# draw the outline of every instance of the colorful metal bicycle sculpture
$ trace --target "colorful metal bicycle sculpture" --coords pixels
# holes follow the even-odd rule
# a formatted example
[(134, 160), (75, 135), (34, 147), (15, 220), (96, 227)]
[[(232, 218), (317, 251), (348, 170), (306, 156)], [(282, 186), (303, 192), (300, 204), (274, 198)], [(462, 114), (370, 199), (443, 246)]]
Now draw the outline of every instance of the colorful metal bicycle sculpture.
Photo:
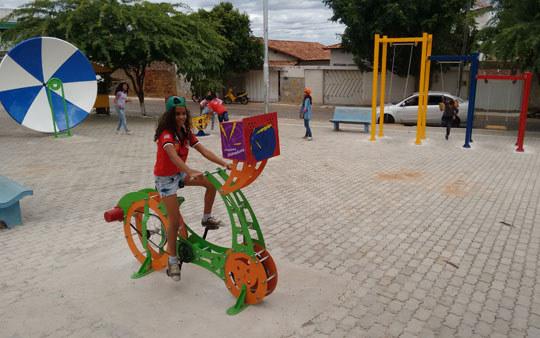
[[(262, 232), (252, 208), (240, 189), (252, 183), (263, 170), (269, 158), (279, 155), (279, 144), (277, 118), (276, 112), (245, 118), (240, 120), (221, 123), (221, 133), (223, 157), (233, 160), (233, 168), (229, 176), (222, 168), (213, 173), (206, 171), (204, 174), (219, 192), (225, 204), (230, 218), (232, 234), (231, 248), (216, 245), (206, 240), (207, 229), (202, 237), (186, 225), (188, 235), (187, 240), (178, 234), (177, 251), (181, 262), (196, 264), (208, 270), (224, 281), (227, 288), (237, 300), (235, 305), (227, 310), (229, 315), (237, 314), (251, 304), (257, 304), (276, 289), (278, 277), (276, 266), (272, 257), (266, 248)], [(130, 277), (139, 278), (152, 272), (166, 268), (168, 259), (166, 244), (167, 215), (159, 195), (155, 189), (146, 189), (136, 192), (131, 192), (122, 197), (115, 208), (105, 213), (106, 222), (123, 221), (126, 241), (133, 254), (142, 265), (138, 272)], [(179, 196), (179, 204), (183, 203), (185, 198)]]

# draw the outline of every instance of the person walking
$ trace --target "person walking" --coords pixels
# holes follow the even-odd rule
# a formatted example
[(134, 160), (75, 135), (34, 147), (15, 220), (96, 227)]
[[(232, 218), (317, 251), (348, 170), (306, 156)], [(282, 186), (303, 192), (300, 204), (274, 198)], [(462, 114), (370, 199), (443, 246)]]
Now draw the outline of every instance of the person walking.
[(133, 131), (128, 129), (126, 121), (125, 112), (125, 104), (132, 101), (127, 98), (129, 90), (129, 85), (125, 82), (121, 82), (116, 88), (115, 92), (114, 105), (115, 110), (119, 117), (119, 121), (116, 129), (116, 133), (120, 135), (120, 129), (122, 125), (128, 135), (135, 133)]
[(443, 115), (441, 119), (441, 125), (446, 127), (446, 137), (445, 135), (446, 140), (448, 140), (450, 135), (451, 128), (454, 121), (457, 117), (459, 110), (455, 103), (453, 99), (449, 98), (445, 98), (447, 99), (444, 99), (444, 108)]
[(306, 129), (306, 132), (304, 137), (303, 138), (309, 140), (307, 141), (311, 141), (313, 139), (312, 137), (312, 133), (309, 125), (309, 121), (311, 117), (312, 112), (311, 105), (312, 100), (311, 95), (311, 90), (310, 88), (306, 88), (304, 92), (304, 97), (303, 102), (300, 109), (300, 118), (304, 118), (304, 125)]

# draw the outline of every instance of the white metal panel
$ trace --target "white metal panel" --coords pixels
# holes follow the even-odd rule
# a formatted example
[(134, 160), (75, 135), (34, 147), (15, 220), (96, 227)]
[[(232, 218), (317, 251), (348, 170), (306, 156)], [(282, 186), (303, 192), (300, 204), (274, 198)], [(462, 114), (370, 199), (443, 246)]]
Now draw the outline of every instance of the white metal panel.
[(248, 97), (253, 101), (264, 101), (264, 88), (263, 71), (249, 71), (246, 75), (246, 89), (248, 93)]
[[(246, 89), (249, 97), (251, 101), (264, 101), (264, 85), (263, 70), (257, 70), (255, 71), (249, 71), (246, 75)], [(270, 89), (269, 96), (269, 102), (278, 102), (278, 72), (270, 69), (269, 74)]]
[(311, 95), (314, 103), (323, 103), (324, 78), (324, 70), (305, 70), (305, 87), (311, 89)]
[(338, 104), (361, 105), (363, 100), (363, 72), (356, 70), (324, 70), (324, 103), (329, 104)]
[(269, 73), (270, 88), (269, 97), (269, 102), (278, 102), (279, 100), (278, 85), (279, 87), (279, 76), (278, 71), (270, 70)]
[(488, 110), (491, 111), (519, 111), (521, 108), (521, 104), (524, 81), (517, 81), (513, 83), (509, 80), (488, 80), (488, 84), (483, 81), (485, 80), (478, 80), (477, 85), (477, 91), (476, 95), (475, 108)]

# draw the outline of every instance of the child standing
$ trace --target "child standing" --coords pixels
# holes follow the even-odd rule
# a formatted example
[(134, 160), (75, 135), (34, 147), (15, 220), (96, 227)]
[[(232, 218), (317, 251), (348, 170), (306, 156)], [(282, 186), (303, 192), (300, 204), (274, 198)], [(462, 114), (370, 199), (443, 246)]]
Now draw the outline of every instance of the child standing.
[(312, 139), (312, 133), (309, 125), (309, 121), (312, 113), (311, 106), (312, 99), (310, 95), (311, 94), (311, 90), (310, 88), (306, 88), (304, 92), (304, 97), (303, 102), (300, 109), (300, 118), (304, 118), (304, 125), (306, 129), (306, 132), (304, 137), (303, 138), (308, 140), (309, 141), (313, 140)]
[(177, 236), (180, 230), (180, 235), (187, 239), (187, 231), (185, 227), (179, 230), (180, 222), (180, 215), (177, 194), (177, 190), (186, 186), (201, 186), (206, 188), (204, 200), (204, 212), (201, 225), (209, 229), (216, 229), (225, 224), (211, 216), (213, 203), (216, 195), (216, 190), (209, 180), (204, 177), (202, 173), (187, 166), (186, 162), (190, 146), (195, 149), (208, 160), (231, 170), (232, 165), (227, 163), (202, 145), (191, 131), (190, 114), (186, 107), (185, 101), (182, 97), (173, 96), (166, 101), (166, 111), (159, 119), (154, 138), (157, 143), (157, 155), (154, 170), (156, 189), (159, 193), (166, 210), (168, 220), (167, 237), (167, 251), (170, 255), (167, 273), (174, 281), (180, 281), (180, 266), (176, 251)]
[(212, 123), (211, 127), (212, 131), (214, 129), (215, 119), (215, 115), (214, 113), (210, 113), (210, 109), (208, 106), (209, 102), (212, 102), (207, 100), (208, 96), (212, 96), (212, 101), (215, 100), (221, 105), (223, 101), (217, 97), (216, 93), (209, 91), (206, 98), (200, 102), (201, 108), (203, 109), (201, 115), (207, 114), (212, 116)]
[(222, 105), (221, 100), (216, 97), (217, 98), (213, 98), (210, 94), (206, 98), (206, 99), (208, 103), (208, 107), (210, 111), (214, 112), (218, 115), (218, 119), (220, 123), (229, 121), (227, 109)]
[(131, 102), (131, 100), (127, 99), (127, 95), (129, 91), (129, 85), (125, 82), (121, 82), (116, 88), (115, 92), (114, 105), (115, 110), (119, 117), (119, 121), (116, 129), (116, 133), (120, 135), (120, 129), (122, 125), (128, 135), (133, 134), (133, 131), (128, 129), (126, 121), (125, 112), (125, 102)]
[(458, 113), (459, 113), (459, 109), (456, 106), (454, 100), (450, 98), (446, 98), (444, 102), (444, 110), (443, 115), (441, 120), (441, 124), (442, 126), (446, 126), (446, 137), (445, 135), (446, 140), (448, 140), (453, 122), (456, 118)]

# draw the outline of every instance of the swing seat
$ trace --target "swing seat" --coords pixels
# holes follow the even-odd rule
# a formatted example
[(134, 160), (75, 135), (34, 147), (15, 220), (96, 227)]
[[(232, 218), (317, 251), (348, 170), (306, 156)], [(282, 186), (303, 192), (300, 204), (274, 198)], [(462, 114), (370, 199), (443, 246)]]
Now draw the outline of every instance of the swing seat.
[(502, 130), (506, 131), (507, 129), (507, 127), (506, 126), (496, 125), (487, 125), (486, 124), (485, 129), (494, 130)]

